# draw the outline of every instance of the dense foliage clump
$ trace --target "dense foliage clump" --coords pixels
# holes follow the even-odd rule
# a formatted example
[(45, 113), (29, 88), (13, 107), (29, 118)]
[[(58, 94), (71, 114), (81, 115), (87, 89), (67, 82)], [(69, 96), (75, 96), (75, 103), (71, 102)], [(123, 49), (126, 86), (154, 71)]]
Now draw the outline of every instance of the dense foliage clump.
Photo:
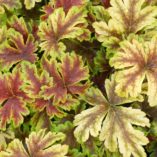
[(157, 157), (157, 0), (0, 0), (0, 157)]

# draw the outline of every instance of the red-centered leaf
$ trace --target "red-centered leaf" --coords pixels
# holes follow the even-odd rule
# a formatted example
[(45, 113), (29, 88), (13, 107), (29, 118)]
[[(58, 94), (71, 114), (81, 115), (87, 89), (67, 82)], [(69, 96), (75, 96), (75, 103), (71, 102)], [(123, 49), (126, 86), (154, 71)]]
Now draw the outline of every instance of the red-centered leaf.
[(83, 9), (85, 8), (72, 7), (68, 12), (66, 15), (63, 9), (64, 8), (59, 8), (54, 11), (48, 19), (49, 20), (40, 23), (39, 30), (39, 34), (41, 41), (40, 46), (47, 56), (50, 55), (54, 57), (55, 56), (61, 55), (65, 50), (65, 46), (63, 42), (60, 42), (64, 39), (70, 38), (71, 39), (75, 38), (84, 39), (80, 37), (80, 36), (87, 32), (89, 33), (86, 28), (87, 26), (87, 22), (85, 18), (87, 16), (87, 12)]
[(86, 80), (88, 79), (89, 75), (89, 71), (87, 66), (84, 66), (84, 64), (81, 57), (77, 55), (73, 54), (69, 55), (67, 53), (62, 59), (62, 63), (60, 67), (60, 72), (64, 81), (64, 82), (67, 87), (69, 92), (73, 94), (80, 94), (84, 92), (87, 87), (85, 84), (80, 84), (81, 81)]
[(141, 93), (142, 93), (142, 87), (144, 83), (147, 85), (148, 89), (147, 91), (148, 99), (150, 106), (154, 106), (157, 105), (157, 46), (156, 48), (157, 41), (157, 37), (153, 37), (151, 41), (147, 43), (142, 43), (134, 39), (130, 42), (128, 41), (124, 41), (121, 45), (121, 50), (110, 60), (110, 64), (116, 68), (116, 69), (120, 69), (122, 71), (119, 71), (117, 76), (116, 79), (118, 83), (116, 88), (116, 92), (120, 95), (124, 97), (134, 96), (134, 97)]
[(81, 6), (85, 4), (85, 0), (56, 0), (53, 2), (49, 2), (49, 4), (48, 4), (43, 7), (43, 11), (45, 14), (41, 16), (42, 21), (43, 20), (46, 20), (53, 12), (54, 10), (58, 8), (63, 7), (64, 11), (67, 13), (70, 9), (71, 7), (76, 6)]
[(1, 129), (5, 129), (6, 128), (6, 124), (11, 122), (12, 121), (15, 126), (17, 126), (21, 124), (23, 120), (23, 116), (27, 115), (29, 112), (26, 106), (26, 104), (29, 100), (26, 94), (21, 90), (21, 85), (22, 87), (23, 83), (20, 72), (19, 70), (16, 70), (11, 74), (0, 75), (0, 104), (2, 105), (0, 108), (0, 127)]
[(13, 16), (11, 19), (11, 20), (8, 21), (8, 27), (11, 28), (12, 28), (18, 32), (22, 35), (23, 35), (24, 41), (26, 41), (28, 37), (29, 32), (27, 28), (26, 24), (23, 18), (24, 17), (18, 18), (17, 16)]
[(65, 155), (67, 154), (68, 150), (68, 146), (66, 145), (62, 145), (57, 142), (59, 142), (65, 138), (64, 134), (60, 133), (56, 133), (48, 132), (48, 134), (45, 130), (41, 130), (38, 132), (32, 132), (29, 136), (29, 137), (25, 139), (25, 142), (23, 146), (23, 144), (20, 140), (16, 139), (11, 142), (8, 147), (7, 150), (0, 152), (0, 156), (3, 157), (66, 157)]
[(34, 99), (34, 103), (33, 101), (32, 106), (36, 111), (42, 111), (46, 108), (47, 115), (51, 117), (55, 116), (62, 117), (64, 115), (63, 112), (58, 109), (56, 105), (55, 107), (53, 104), (53, 101), (51, 99), (47, 100), (44, 100), (42, 96), (41, 94), (40, 96), (41, 87), (48, 84), (51, 80), (48, 76), (48, 73), (44, 72), (46, 71), (42, 72), (39, 76), (39, 73), (35, 65), (28, 63), (30, 62), (26, 62), (22, 64), (22, 67), (24, 75), (25, 81), (25, 85), (23, 86), (24, 90), (29, 96), (30, 98)]
[(35, 100), (34, 104), (34, 108), (39, 111), (43, 111), (44, 109), (45, 108), (46, 108), (46, 112), (49, 117), (51, 118), (55, 116), (60, 117), (60, 118), (64, 116), (65, 115), (64, 112), (61, 111), (57, 106), (53, 105), (53, 100), (49, 99), (51, 100), (44, 100), (43, 98), (39, 99), (39, 98)]
[(14, 15), (15, 16), (12, 16), (11, 20), (10, 18), (7, 24), (8, 28), (12, 28), (16, 31), (20, 33), (23, 37), (25, 42), (26, 42), (29, 35), (30, 34), (32, 34), (36, 41), (40, 40), (39, 39), (38, 34), (38, 28), (37, 24), (33, 21), (29, 22), (26, 23), (26, 22), (23, 17), (18, 18), (18, 17)]
[(36, 61), (37, 57), (34, 53), (36, 50), (36, 44), (34, 43), (34, 39), (32, 35), (29, 35), (26, 42), (24, 42), (24, 39), (22, 35), (17, 32), (13, 32), (16, 34), (11, 34), (10, 36), (10, 40), (7, 42), (9, 42), (7, 46), (6, 46), (0, 50), (0, 62), (3, 69), (7, 68), (5, 69), (9, 70), (7, 69), (13, 66), (11, 65), (13, 65), (24, 60), (27, 61), (34, 63)]
[(89, 76), (89, 72), (87, 67), (85, 66), (84, 65), (81, 57), (73, 53), (74, 54), (69, 54), (67, 53), (62, 59), (61, 63), (57, 63), (56, 61), (52, 60), (49, 61), (45, 59), (43, 61), (43, 66), (45, 70), (49, 72), (50, 75), (53, 79), (53, 83), (49, 86), (45, 86), (43, 89), (43, 94), (46, 100), (53, 97), (54, 101), (53, 100), (54, 104), (58, 104), (60, 102), (64, 103), (66, 101), (68, 93), (73, 95), (74, 94), (80, 94), (84, 92), (87, 88), (88, 87), (88, 83), (84, 84), (85, 83), (81, 83), (81, 81), (87, 80)]
[(63, 7), (65, 12), (68, 12), (69, 11), (71, 7), (76, 6), (80, 6), (84, 4), (85, 2), (85, 0), (56, 0), (55, 8)]
[(48, 87), (47, 85), (44, 89), (44, 94), (45, 98), (50, 99), (53, 95), (53, 102), (56, 104), (60, 102), (60, 101), (65, 102), (67, 94), (67, 90), (65, 86), (64, 87), (64, 83), (60, 74), (58, 70), (58, 65), (56, 61), (54, 60), (49, 61), (45, 59), (44, 59), (42, 63), (43, 66), (46, 71), (49, 72), (50, 75), (53, 79), (53, 84), (51, 83)]

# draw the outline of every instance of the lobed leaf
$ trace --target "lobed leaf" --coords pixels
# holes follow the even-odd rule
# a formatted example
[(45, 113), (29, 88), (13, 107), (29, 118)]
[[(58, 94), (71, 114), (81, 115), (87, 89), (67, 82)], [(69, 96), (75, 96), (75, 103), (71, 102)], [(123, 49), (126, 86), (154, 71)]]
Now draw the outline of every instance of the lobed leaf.
[(111, 60), (110, 64), (116, 68), (116, 69), (120, 69), (122, 70), (118, 72), (117, 79), (118, 84), (116, 88), (116, 91), (119, 95), (128, 97), (131, 96), (135, 97), (135, 96), (139, 95), (142, 91), (142, 86), (146, 78), (148, 86), (147, 96), (148, 94), (148, 99), (150, 106), (154, 106), (157, 105), (156, 100), (157, 102), (156, 95), (157, 97), (156, 78), (156, 70), (157, 50), (156, 46), (157, 42), (157, 38), (155, 36), (151, 41), (147, 43), (143, 43), (143, 44), (136, 40), (132, 40), (132, 42), (126, 41), (121, 45), (121, 51), (116, 54)]
[(47, 100), (44, 100), (43, 96), (40, 94), (41, 90), (41, 89), (44, 85), (48, 85), (50, 81), (52, 81), (49, 77), (47, 72), (45, 71), (43, 71), (40, 75), (39, 73), (36, 66), (33, 64), (28, 63), (30, 62), (26, 62), (22, 64), (23, 73), (25, 78), (26, 78), (25, 83), (25, 85), (23, 87), (24, 91), (28, 94), (30, 98), (34, 99), (32, 106), (36, 111), (43, 111), (46, 107), (46, 110), (47, 114), (51, 117), (55, 115), (60, 117), (60, 116), (64, 115), (63, 114), (57, 107), (53, 105), (53, 101), (51, 99)]
[[(6, 69), (10, 68), (15, 64), (25, 60), (26, 61), (30, 61), (28, 62), (34, 63), (36, 61), (37, 57), (35, 53), (33, 53), (37, 50), (36, 45), (34, 42), (34, 39), (32, 35), (29, 35), (25, 43), (23, 36), (20, 33), (16, 32), (13, 31), (10, 35), (10, 37), (7, 45), (3, 47), (0, 50), (0, 62), (2, 69)], [(14, 33), (16, 34), (13, 34)]]
[[(16, 156), (25, 157), (53, 157), (65, 157), (65, 154), (66, 156), (68, 150), (68, 146), (59, 144), (55, 144), (56, 142), (61, 140), (64, 138), (64, 134), (60, 133), (54, 133), (50, 132), (46, 133), (45, 130), (41, 130), (38, 132), (32, 132), (29, 136), (29, 137), (25, 139), (26, 149), (20, 140), (16, 139), (11, 142), (8, 147), (6, 151), (4, 151), (0, 152), (0, 156), (3, 157), (18, 157)], [(27, 151), (28, 149), (28, 153)]]
[(95, 137), (99, 136), (99, 140), (104, 141), (104, 146), (112, 152), (116, 152), (118, 148), (121, 154), (125, 157), (129, 157), (132, 155), (135, 157), (146, 157), (146, 154), (142, 146), (147, 144), (148, 140), (141, 131), (136, 129), (131, 125), (142, 126), (142, 127), (149, 126), (149, 120), (145, 117), (145, 113), (138, 109), (134, 109), (130, 107), (122, 107), (121, 105), (132, 102), (137, 101), (141, 101), (141, 98), (120, 98), (114, 91), (116, 85), (114, 76), (112, 76), (111, 80), (106, 80), (105, 84), (107, 96), (107, 100), (97, 88), (91, 88), (84, 94), (82, 98), (91, 105), (94, 107), (84, 110), (79, 114), (75, 116), (74, 125), (77, 126), (74, 132), (75, 137), (77, 138), (78, 142), (84, 142), (88, 140), (90, 135)]
[[(73, 7), (68, 11), (68, 12), (66, 15), (62, 7), (57, 9), (52, 13), (47, 21), (48, 22), (41, 22), (40, 26), (39, 27), (39, 33), (41, 40), (42, 41), (40, 45), (43, 51), (44, 50), (46, 54), (46, 55), (50, 55), (54, 57), (54, 56), (59, 55), (65, 50), (65, 45), (60, 41), (63, 39), (70, 38), (76, 38), (81, 35), (84, 34), (85, 28), (87, 24), (86, 23), (85, 17), (87, 16), (86, 13), (86, 12), (83, 8)], [(85, 27), (81, 27), (81, 25), (85, 25)]]
[(23, 37), (24, 41), (26, 41), (29, 35), (29, 32), (25, 21), (23, 17), (18, 18), (18, 17), (14, 15), (13, 17), (12, 15), (12, 17), (8, 22), (7, 24), (9, 28), (12, 28), (16, 31), (20, 33)]
[(12, 74), (6, 74), (4, 75), (0, 74), (0, 105), (1, 103), (0, 112), (0, 127), (1, 129), (5, 129), (6, 128), (6, 124), (11, 122), (12, 120), (13, 122), (13, 123), (16, 127), (20, 125), (23, 121), (23, 116), (25, 116), (29, 114), (29, 111), (26, 106), (27, 102), (29, 102), (30, 101), (28, 97), (21, 89), (22, 85), (23, 85), (23, 81), (21, 77), (21, 74), (19, 70), (14, 70)]
[(65, 104), (68, 94), (72, 94), (72, 95), (76, 94), (80, 94), (84, 92), (88, 87), (89, 85), (88, 83), (82, 84), (81, 81), (85, 81), (88, 79), (89, 75), (88, 72), (89, 74), (88, 68), (85, 66), (84, 65), (81, 57), (73, 53), (71, 54), (66, 53), (62, 58), (61, 63), (58, 63), (54, 60), (53, 59), (49, 61), (46, 59), (43, 60), (43, 66), (46, 71), (49, 72), (50, 76), (53, 78), (53, 82), (48, 86), (43, 87), (43, 90), (42, 95), (43, 95), (45, 99), (49, 99), (53, 97), (53, 102), (54, 104), (58, 104), (60, 102)]
[(143, 7), (145, 0), (123, 0), (125, 1), (119, 0), (111, 0), (111, 6), (108, 10), (109, 14), (110, 14), (111, 18), (108, 23), (102, 21), (93, 23), (93, 26), (97, 35), (98, 40), (104, 44), (112, 48), (117, 48), (117, 45), (118, 47), (120, 40), (121, 42), (124, 36), (126, 38), (129, 34), (133, 33), (137, 33), (141, 30), (150, 25), (155, 21), (155, 16), (157, 15), (156, 10), (156, 6), (147, 6)]

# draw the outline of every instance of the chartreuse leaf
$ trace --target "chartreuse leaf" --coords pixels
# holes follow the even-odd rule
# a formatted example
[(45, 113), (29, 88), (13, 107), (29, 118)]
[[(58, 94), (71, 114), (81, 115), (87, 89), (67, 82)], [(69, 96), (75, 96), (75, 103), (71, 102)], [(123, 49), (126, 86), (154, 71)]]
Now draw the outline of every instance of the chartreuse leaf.
[(23, 121), (23, 116), (25, 116), (29, 114), (29, 110), (27, 109), (26, 104), (30, 101), (28, 97), (21, 89), (21, 88), (23, 84), (24, 83), (22, 79), (20, 70), (15, 69), (12, 74), (0, 74), (0, 105), (1, 103), (0, 112), (0, 129), (5, 129), (7, 124), (13, 121), (14, 126), (19, 126)]
[(127, 103), (133, 102), (137, 100), (142, 101), (142, 99), (140, 96), (137, 98), (127, 98), (129, 99), (119, 97), (114, 91), (116, 85), (115, 80), (113, 75), (111, 80), (106, 80), (105, 84), (107, 96), (107, 100), (103, 95), (99, 89), (92, 87), (84, 94), (82, 98), (91, 105), (94, 107), (83, 111), (79, 114), (75, 116), (74, 125), (77, 126), (74, 132), (75, 136), (79, 142), (86, 142), (90, 135), (95, 136), (93, 137), (99, 136), (99, 140), (104, 141), (104, 146), (112, 152), (116, 152), (118, 148), (123, 157), (130, 157), (132, 153), (133, 157), (147, 157), (142, 146), (147, 144), (148, 140), (141, 131), (136, 129), (131, 125), (143, 126), (141, 127), (149, 126), (149, 120), (145, 117), (145, 113), (138, 109), (134, 109), (131, 107), (126, 107), (120, 106)]
[(60, 133), (56, 133), (48, 132), (48, 134), (45, 130), (41, 130), (38, 132), (32, 132), (29, 136), (29, 137), (25, 139), (25, 145), (23, 145), (21, 141), (19, 139), (15, 139), (9, 144), (7, 149), (4, 151), (0, 152), (0, 156), (3, 157), (66, 157), (65, 155), (67, 154), (68, 150), (68, 146), (66, 145), (56, 144), (57, 141), (60, 141), (64, 139), (64, 134)]
[(121, 45), (121, 50), (110, 60), (111, 65), (115, 67), (115, 69), (121, 69), (121, 71), (119, 71), (116, 79), (118, 83), (117, 88), (116, 86), (116, 91), (119, 95), (128, 97), (131, 96), (136, 96), (140, 93), (141, 93), (142, 86), (145, 80), (146, 79), (148, 86), (148, 92), (147, 90), (148, 99), (150, 106), (154, 106), (157, 105), (157, 82), (156, 78), (157, 72), (157, 62), (156, 64), (157, 58), (157, 46), (156, 48), (157, 41), (157, 37), (153, 37), (151, 41), (147, 43), (143, 43), (143, 44), (138, 41), (134, 39), (130, 42), (128, 41), (124, 41)]
[(41, 0), (24, 0), (24, 2), (26, 9), (29, 9), (27, 10), (34, 8), (35, 6), (36, 1), (37, 2), (41, 2)]
[(21, 7), (21, 5), (20, 0), (0, 0), (0, 14), (4, 13), (5, 11), (4, 7), (5, 7), (9, 10), (11, 10), (15, 8), (16, 8), (16, 9)]
[(130, 33), (137, 33), (141, 30), (150, 25), (155, 21), (155, 18), (154, 18), (157, 14), (156, 10), (156, 6), (150, 6), (142, 7), (145, 1), (146, 0), (111, 0), (111, 6), (108, 10), (109, 14), (110, 14), (111, 18), (107, 24), (105, 21), (95, 22), (93, 26), (97, 35), (97, 39), (105, 45), (106, 45), (112, 48), (116, 48), (118, 46), (119, 42), (123, 40), (123, 37), (127, 37)]
[(37, 50), (36, 45), (34, 42), (34, 37), (31, 35), (29, 35), (26, 41), (24, 40), (23, 36), (19, 32), (11, 31), (10, 32), (9, 39), (7, 44), (3, 47), (0, 50), (0, 62), (2, 69), (6, 69), (7, 70), (13, 66), (15, 64), (25, 60), (33, 63), (36, 61), (37, 57), (35, 53), (33, 53)]
[(41, 49), (45, 51), (46, 55), (50, 55), (54, 57), (55, 56), (60, 54), (65, 50), (65, 46), (61, 41), (62, 39), (71, 38), (76, 38), (84, 34), (85, 28), (87, 25), (85, 18), (87, 15), (86, 11), (81, 7), (72, 7), (68, 12), (66, 15), (63, 9), (64, 8), (60, 8), (56, 9), (55, 10), (50, 16), (46, 22), (41, 22), (39, 28), (39, 33), (41, 41), (41, 45), (40, 43)]
[(45, 100), (41, 94), (40, 96), (41, 89), (44, 85), (48, 85), (52, 80), (49, 77), (47, 72), (45, 71), (43, 71), (40, 75), (39, 72), (34, 64), (30, 64), (29, 62), (24, 62), (22, 65), (23, 72), (24, 76), (25, 85), (23, 87), (24, 91), (28, 94), (30, 98), (34, 99), (34, 103), (33, 101), (32, 106), (36, 111), (43, 111), (46, 107), (46, 113), (51, 117), (55, 116), (53, 115), (59, 116), (59, 117), (63, 115), (63, 114), (57, 107), (53, 105), (53, 103), (51, 99)]

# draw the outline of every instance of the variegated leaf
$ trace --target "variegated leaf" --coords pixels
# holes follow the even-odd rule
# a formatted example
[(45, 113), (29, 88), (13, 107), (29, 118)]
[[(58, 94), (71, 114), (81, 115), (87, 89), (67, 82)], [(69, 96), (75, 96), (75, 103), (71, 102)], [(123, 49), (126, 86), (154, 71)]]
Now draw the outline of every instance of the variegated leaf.
[(85, 81), (88, 79), (89, 75), (88, 67), (83, 64), (82, 58), (74, 53), (70, 54), (66, 53), (62, 58), (62, 59), (61, 63), (57, 63), (56, 60), (53, 59), (49, 61), (46, 59), (43, 60), (43, 65), (44, 69), (48, 72), (53, 79), (53, 82), (49, 85), (42, 88), (43, 89), (42, 94), (43, 95), (45, 99), (49, 99), (53, 97), (53, 100), (54, 104), (58, 104), (59, 102), (64, 103), (66, 102), (68, 94), (69, 94), (73, 95), (78, 94), (78, 95), (82, 93), (88, 88), (89, 84), (87, 83), (82, 83), (80, 82)]
[(100, 22), (96, 22), (92, 25), (95, 29), (97, 36), (98, 40), (104, 44), (112, 48), (117, 48), (117, 45), (118, 47), (120, 40), (121, 42), (124, 36), (126, 38), (129, 34), (133, 33), (137, 33), (141, 30), (150, 25), (155, 21), (155, 16), (157, 15), (156, 8), (155, 6), (149, 6), (143, 7), (145, 0), (111, 0), (111, 6), (108, 10), (109, 14), (110, 14), (111, 18), (108, 23), (102, 21)]
[[(0, 152), (0, 156), (3, 157), (67, 157), (64, 155), (66, 155), (68, 151), (68, 147), (67, 145), (55, 144), (57, 141), (60, 141), (64, 139), (64, 134), (60, 133), (45, 132), (45, 130), (41, 130), (38, 132), (32, 132), (29, 136), (25, 141), (26, 149), (25, 147), (19, 139), (16, 139), (11, 142), (8, 147), (6, 151), (4, 151)], [(28, 153), (27, 151), (28, 149)]]
[(146, 154), (142, 146), (148, 144), (148, 139), (144, 135), (144, 133), (134, 128), (133, 125), (145, 127), (150, 125), (149, 121), (146, 117), (145, 113), (138, 109), (134, 109), (130, 107), (122, 107), (121, 105), (132, 102), (137, 101), (142, 101), (141, 97), (137, 98), (120, 98), (115, 92), (115, 88), (116, 84), (114, 76), (112, 76), (111, 80), (106, 80), (105, 84), (107, 96), (107, 100), (103, 95), (100, 90), (95, 88), (91, 88), (84, 94), (82, 98), (91, 105), (94, 106), (93, 107), (83, 111), (79, 114), (75, 116), (74, 125), (77, 126), (74, 132), (75, 136), (79, 142), (84, 142), (88, 140), (90, 135), (95, 137), (99, 136), (99, 140), (104, 141), (104, 146), (112, 152), (116, 152), (118, 148), (123, 157), (131, 157), (132, 154), (135, 157), (146, 157)]
[(13, 121), (13, 123), (16, 127), (20, 125), (23, 121), (23, 116), (25, 116), (29, 114), (29, 110), (27, 109), (26, 104), (30, 101), (28, 97), (25, 92), (22, 91), (21, 88), (23, 84), (23, 81), (21, 75), (20, 70), (14, 70), (12, 74), (3, 74), (5, 75), (0, 74), (0, 105), (1, 103), (0, 112), (0, 127), (1, 129), (5, 129), (7, 124)]
[(46, 85), (47, 85), (52, 81), (49, 77), (47, 72), (45, 71), (43, 71), (40, 75), (39, 72), (34, 64), (30, 64), (29, 62), (26, 62), (22, 64), (23, 74), (24, 72), (24, 78), (26, 78), (25, 83), (25, 85), (23, 87), (24, 91), (29, 95), (29, 97), (33, 99), (34, 101), (31, 106), (37, 111), (42, 111), (46, 108), (47, 115), (51, 117), (53, 117), (55, 115), (59, 117), (60, 117), (64, 115), (63, 112), (59, 110), (60, 109), (53, 105), (53, 101), (52, 99), (44, 100), (43, 96), (41, 94), (40, 96), (41, 88)]
[(156, 64), (157, 58), (157, 50), (156, 46), (157, 42), (157, 37), (154, 37), (150, 42), (146, 43), (139, 43), (141, 42), (134, 39), (133, 38), (132, 42), (126, 41), (123, 42), (121, 46), (121, 51), (116, 54), (110, 61), (110, 64), (116, 68), (117, 69), (121, 69), (121, 71), (119, 71), (116, 79), (118, 83), (116, 88), (116, 92), (120, 95), (124, 97), (135, 96), (139, 95), (142, 91), (142, 86), (146, 78), (148, 86), (148, 91), (147, 93), (150, 106), (154, 106), (157, 105), (157, 78), (156, 80), (157, 72)]
[(0, 49), (0, 60), (1, 68), (7, 70), (13, 66), (13, 65), (25, 60), (26, 61), (30, 61), (28, 62), (34, 63), (36, 61), (37, 57), (35, 53), (34, 53), (37, 49), (36, 44), (34, 42), (34, 37), (31, 35), (29, 35), (27, 39), (26, 38), (26, 42), (23, 37), (20, 33), (14, 31), (9, 35), (10, 37), (8, 41), (8, 44), (7, 44), (3, 47)]
[[(47, 21), (48, 22), (41, 22), (40, 26), (39, 27), (40, 32), (39, 33), (41, 39), (41, 43), (40, 45), (43, 51), (44, 50), (46, 54), (46, 55), (50, 55), (54, 57), (61, 54), (65, 50), (65, 46), (61, 41), (62, 39), (71, 38), (75, 38), (79, 37), (84, 34), (85, 28), (87, 25), (85, 18), (87, 16), (86, 12), (83, 8), (73, 7), (68, 11), (68, 12), (66, 15), (63, 9), (64, 8), (59, 8), (54, 11), (50, 16)], [(83, 28), (82, 26), (83, 24)]]

